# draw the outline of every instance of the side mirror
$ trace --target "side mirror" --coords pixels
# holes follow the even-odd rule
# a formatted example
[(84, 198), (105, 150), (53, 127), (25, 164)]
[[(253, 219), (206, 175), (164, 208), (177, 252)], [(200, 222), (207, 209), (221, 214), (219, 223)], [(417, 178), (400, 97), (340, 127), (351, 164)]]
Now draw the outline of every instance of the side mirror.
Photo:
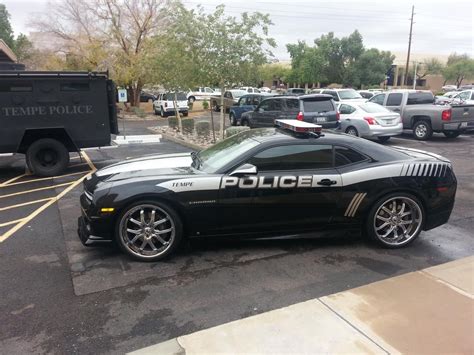
[(246, 163), (246, 164), (243, 165), (237, 168), (228, 175), (233, 176), (238, 176), (249, 175), (253, 175), (257, 174), (257, 167), (251, 164)]

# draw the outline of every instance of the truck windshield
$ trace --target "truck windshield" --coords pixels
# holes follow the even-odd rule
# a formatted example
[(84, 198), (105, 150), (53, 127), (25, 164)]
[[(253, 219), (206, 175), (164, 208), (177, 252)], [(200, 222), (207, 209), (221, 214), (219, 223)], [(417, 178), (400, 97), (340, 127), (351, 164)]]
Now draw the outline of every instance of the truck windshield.
[(427, 104), (431, 104), (434, 103), (434, 97), (432, 93), (430, 92), (418, 92), (414, 93), (409, 93), (407, 100), (407, 105)]
[(197, 158), (193, 164), (196, 169), (204, 171), (208, 173), (215, 173), (241, 155), (251, 149), (260, 144), (258, 141), (252, 138), (259, 129), (256, 130), (246, 131), (228, 138), (198, 153)]
[(349, 90), (342, 90), (338, 92), (339, 94), (340, 99), (344, 100), (351, 99), (363, 99), (363, 98), (359, 93), (352, 89), (347, 89)]

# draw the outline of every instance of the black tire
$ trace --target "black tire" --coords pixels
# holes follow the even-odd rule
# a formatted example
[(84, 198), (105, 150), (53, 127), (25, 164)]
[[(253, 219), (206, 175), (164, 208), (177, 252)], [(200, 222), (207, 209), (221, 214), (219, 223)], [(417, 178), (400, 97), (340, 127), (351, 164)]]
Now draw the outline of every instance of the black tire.
[(159, 115), (160, 113), (156, 108), (155, 106), (154, 109), (154, 113), (155, 115)]
[(250, 125), (248, 119), (242, 119), (241, 122), (241, 126), (245, 126), (248, 127), (246, 126), (250, 127)]
[(381, 143), (385, 143), (389, 141), (391, 137), (389, 136), (381, 136), (383, 137), (378, 137), (378, 141)]
[(216, 101), (213, 101), (212, 104), (212, 109), (216, 112), (220, 112), (220, 108)]
[[(151, 262), (162, 260), (171, 255), (179, 246), (183, 237), (183, 226), (180, 218), (173, 208), (164, 203), (150, 200), (144, 200), (133, 203), (122, 211), (117, 219), (115, 233), (115, 238), (117, 243), (122, 251), (135, 260)], [(157, 225), (163, 227), (157, 229), (151, 226), (151, 213), (152, 209), (159, 213), (157, 218), (155, 213), (154, 221), (159, 220), (170, 220)], [(131, 216), (141, 215), (142, 208), (144, 211), (144, 219), (146, 225), (138, 225), (130, 221), (131, 217), (137, 222), (142, 222)], [(158, 234), (161, 239), (170, 244), (163, 244), (159, 241), (158, 237), (154, 236), (153, 232), (172, 229), (169, 233)], [(147, 237), (137, 237), (137, 233), (130, 233), (129, 230), (142, 231), (144, 233), (151, 233)], [(148, 243), (150, 240), (157, 250), (152, 249), (151, 244), (147, 244), (143, 247), (146, 238)], [(132, 243), (135, 237), (139, 239)], [(156, 247), (162, 244), (161, 248)], [(139, 248), (137, 244), (141, 244)]]
[(164, 118), (166, 117), (166, 113), (163, 108), (164, 107), (160, 107), (160, 115), (163, 119)]
[(55, 176), (61, 174), (67, 167), (69, 163), (69, 153), (64, 144), (54, 139), (47, 138), (43, 139), (40, 139), (31, 144), (26, 153), (26, 162), (33, 174), (46, 177)]
[[(413, 242), (419, 235), (423, 229), (425, 221), (425, 212), (422, 204), (416, 196), (407, 193), (402, 192), (398, 193), (392, 193), (381, 198), (372, 206), (368, 214), (365, 226), (366, 233), (370, 240), (385, 248), (389, 248), (393, 249), (403, 247)], [(407, 239), (400, 239), (397, 243), (395, 239), (388, 237), (390, 233), (384, 238), (378, 234), (380, 230), (382, 234), (387, 232), (385, 228), (389, 229), (394, 227), (396, 234), (399, 231), (403, 232), (401, 225), (407, 226), (405, 230), (409, 229), (411, 234)], [(395, 203), (395, 213), (393, 217), (388, 217), (391, 215), (383, 209), (384, 205), (388, 206), (388, 210), (393, 211), (390, 207), (393, 201), (402, 201), (407, 204), (403, 208)], [(418, 220), (412, 225), (402, 222), (407, 222), (415, 216)], [(411, 208), (412, 214), (400, 217), (403, 213), (407, 213)], [(386, 218), (381, 214), (386, 213)], [(385, 222), (386, 226), (382, 227)]]
[(449, 139), (456, 138), (462, 133), (458, 131), (444, 131), (443, 134), (444, 134), (446, 138), (451, 138)]
[(357, 129), (353, 126), (349, 126), (345, 131), (346, 134), (352, 135), (358, 137), (359, 137), (359, 133)]
[(237, 126), (237, 124), (234, 113), (231, 112), (229, 116), (231, 126)]
[(427, 140), (431, 138), (433, 134), (433, 131), (430, 122), (425, 120), (418, 120), (413, 126), (413, 135), (416, 140)]
[(184, 117), (187, 117), (189, 115), (188, 111), (184, 111), (183, 114)]
[(194, 103), (196, 100), (194, 96), (190, 96), (188, 99), (189, 104), (190, 103)]

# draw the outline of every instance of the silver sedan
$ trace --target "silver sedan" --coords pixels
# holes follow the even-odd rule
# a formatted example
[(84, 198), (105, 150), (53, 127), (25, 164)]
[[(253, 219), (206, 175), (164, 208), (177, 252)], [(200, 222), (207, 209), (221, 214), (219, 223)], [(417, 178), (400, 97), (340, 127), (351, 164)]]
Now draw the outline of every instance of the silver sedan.
[(341, 103), (338, 107), (340, 114), (340, 129), (345, 133), (369, 139), (377, 139), (382, 142), (388, 141), (390, 137), (402, 134), (403, 130), (403, 125), (399, 114), (389, 110), (382, 106), (374, 103), (366, 102), (362, 103)]

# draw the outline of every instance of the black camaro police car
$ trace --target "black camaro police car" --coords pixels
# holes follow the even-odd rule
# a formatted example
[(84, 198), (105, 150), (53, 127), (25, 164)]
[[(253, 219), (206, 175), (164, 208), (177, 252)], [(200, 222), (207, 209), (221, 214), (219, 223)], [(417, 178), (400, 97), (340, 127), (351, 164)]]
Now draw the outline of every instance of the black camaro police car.
[(185, 237), (225, 236), (244, 237), (294, 236), (330, 229), (343, 229), (349, 232), (360, 231), (383, 246), (391, 248), (402, 247), (413, 241), (422, 230), (428, 230), (448, 222), (454, 203), (457, 183), (450, 161), (439, 155), (412, 149), (389, 147), (343, 134), (320, 132), (320, 126), (294, 120), (278, 120), (278, 127), (249, 130), (222, 141), (198, 153), (157, 155), (128, 160), (99, 170), (84, 181), (84, 192), (81, 197), (82, 215), (79, 219), (79, 237), (85, 245), (115, 240), (123, 251), (138, 260), (159, 260), (171, 254)]

